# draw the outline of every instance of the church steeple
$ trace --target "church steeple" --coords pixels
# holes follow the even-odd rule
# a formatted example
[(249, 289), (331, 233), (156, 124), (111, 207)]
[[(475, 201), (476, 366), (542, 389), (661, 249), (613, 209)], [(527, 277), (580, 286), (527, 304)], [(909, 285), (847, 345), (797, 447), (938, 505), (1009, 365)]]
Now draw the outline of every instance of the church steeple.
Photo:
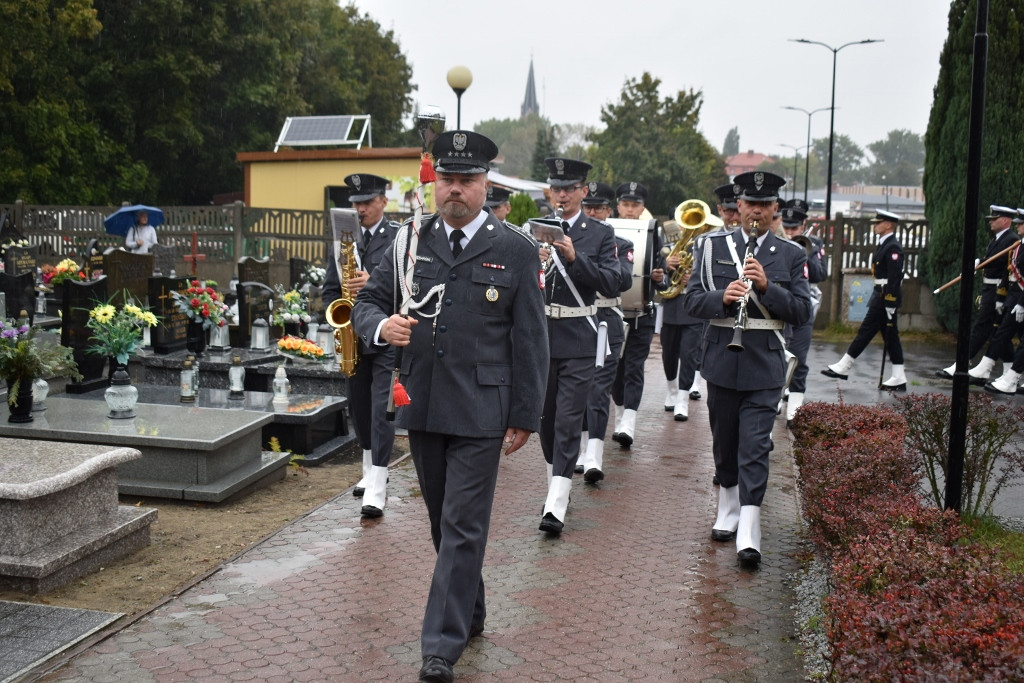
[(532, 55), (529, 70), (524, 99), (521, 108), (521, 118), (526, 118), (529, 114), (539, 115), (539, 104), (537, 100), (536, 93)]

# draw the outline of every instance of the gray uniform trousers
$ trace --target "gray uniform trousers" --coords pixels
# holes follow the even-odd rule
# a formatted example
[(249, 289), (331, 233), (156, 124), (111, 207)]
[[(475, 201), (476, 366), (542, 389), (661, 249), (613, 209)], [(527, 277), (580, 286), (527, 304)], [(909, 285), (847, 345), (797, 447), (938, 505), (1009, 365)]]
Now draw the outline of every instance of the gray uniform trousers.
[[(451, 662), (457, 662), (466, 646), (472, 626), (483, 626), (486, 615), (484, 585), (481, 575), (503, 438), (480, 438), (456, 436), (410, 430), (409, 439), (420, 487), (429, 516), (433, 543), (438, 556), (428, 595), (421, 637), (421, 652), (442, 657)], [(465, 589), (477, 583), (477, 591)]]
[(708, 380), (708, 413), (713, 436), (713, 452), (717, 476), (722, 487), (730, 488), (738, 484), (741, 505), (761, 505), (765, 493), (769, 471), (768, 455), (773, 448), (771, 433), (782, 391), (781, 387), (754, 391), (741, 391), (718, 386)]
[(649, 354), (654, 334), (654, 319), (652, 315), (646, 315), (626, 320), (629, 327), (622, 356), (618, 363), (618, 370), (612, 388), (612, 400), (626, 409), (637, 410), (641, 402), (644, 386), (644, 365)]
[(361, 448), (372, 450), (372, 465), (377, 466), (385, 466), (389, 464), (395, 437), (394, 423), (386, 420), (387, 405), (394, 366), (395, 352), (393, 348), (382, 352), (361, 355), (354, 375), (347, 379), (347, 392), (349, 412), (352, 419), (353, 427)]
[(594, 357), (579, 358), (550, 358), (542, 420), (539, 434), (545, 461), (552, 465), (552, 475), (571, 479), (578, 458), (582, 420), (587, 407), (591, 384), (595, 374)]
[(797, 326), (787, 325), (785, 329), (787, 349), (797, 357), (797, 365), (794, 371), (789, 387), (790, 393), (804, 393), (806, 389), (806, 381), (809, 370), (806, 361), (812, 338), (814, 322), (813, 318), (804, 324)]
[(585, 415), (584, 429), (588, 432), (588, 438), (605, 440), (610, 410), (609, 404), (611, 387), (617, 372), (617, 364), (614, 360), (618, 358), (622, 345), (622, 341), (610, 342), (611, 354), (606, 358), (604, 367), (596, 368), (590, 390)]

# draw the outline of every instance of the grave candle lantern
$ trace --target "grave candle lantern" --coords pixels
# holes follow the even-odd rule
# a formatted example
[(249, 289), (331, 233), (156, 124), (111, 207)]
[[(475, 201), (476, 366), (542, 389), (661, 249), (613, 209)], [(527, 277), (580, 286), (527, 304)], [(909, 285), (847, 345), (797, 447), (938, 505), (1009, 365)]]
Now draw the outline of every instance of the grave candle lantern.
[(269, 335), (270, 330), (267, 321), (260, 318), (255, 320), (252, 324), (251, 331), (251, 340), (250, 349), (263, 351), (268, 348), (270, 340)]
[(241, 363), (241, 357), (237, 355), (233, 357), (232, 365), (229, 369), (228, 373), (229, 379), (229, 399), (236, 400), (244, 399), (244, 390), (245, 368)]
[(323, 349), (325, 358), (333, 357), (335, 349), (334, 329), (328, 323), (322, 323), (318, 326), (316, 343)]

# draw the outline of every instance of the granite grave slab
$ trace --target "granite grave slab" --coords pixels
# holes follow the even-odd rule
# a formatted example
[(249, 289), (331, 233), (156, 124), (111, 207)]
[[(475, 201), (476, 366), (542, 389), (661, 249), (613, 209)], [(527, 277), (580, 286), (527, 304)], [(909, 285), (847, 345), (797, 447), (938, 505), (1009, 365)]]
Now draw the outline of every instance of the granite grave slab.
[(140, 458), (140, 452), (132, 448), (80, 443), (0, 437), (0, 542), (0, 587), (33, 593), (51, 591), (111, 560), (149, 544), (149, 526), (156, 518), (156, 509), (118, 505), (116, 468)]
[(142, 453), (141, 459), (120, 464), (117, 469), (118, 491), (123, 494), (212, 502), (219, 502), (284, 478), (289, 454), (265, 452), (261, 446), (263, 426), (273, 421), (273, 415), (247, 411), (138, 403), (136, 407), (137, 418), (114, 421), (106, 417), (108, 409), (104, 401), (77, 400), (66, 396), (52, 396), (47, 399), (48, 409), (32, 422), (23, 424), (0, 423), (0, 436), (26, 439), (113, 445), (134, 448)]

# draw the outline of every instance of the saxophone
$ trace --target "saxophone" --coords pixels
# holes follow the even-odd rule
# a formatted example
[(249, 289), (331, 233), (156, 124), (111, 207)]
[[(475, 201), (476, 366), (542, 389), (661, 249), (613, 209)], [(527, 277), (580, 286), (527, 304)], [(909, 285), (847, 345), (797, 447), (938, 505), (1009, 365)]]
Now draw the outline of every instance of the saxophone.
[(359, 360), (358, 341), (351, 320), (351, 314), (354, 304), (347, 283), (355, 274), (354, 256), (355, 246), (354, 240), (348, 239), (336, 242), (338, 246), (337, 263), (341, 289), (341, 296), (330, 303), (325, 312), (326, 322), (334, 328), (335, 350), (341, 372), (350, 377), (354, 374)]

